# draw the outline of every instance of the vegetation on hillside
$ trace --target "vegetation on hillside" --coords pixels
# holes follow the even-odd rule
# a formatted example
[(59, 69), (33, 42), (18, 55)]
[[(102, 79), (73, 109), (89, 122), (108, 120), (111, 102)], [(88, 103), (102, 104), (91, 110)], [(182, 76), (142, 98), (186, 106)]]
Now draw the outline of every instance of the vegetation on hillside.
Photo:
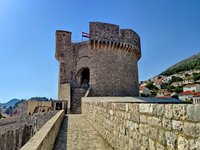
[(200, 79), (200, 73), (193, 73), (193, 80), (196, 81)]
[(180, 72), (183, 71), (196, 70), (194, 69), (199, 70), (200, 70), (200, 53), (197, 54), (192, 56), (172, 66), (165, 71), (160, 74), (163, 75), (167, 76), (175, 74)]
[[(33, 97), (31, 98), (30, 99), (30, 100), (43, 101), (48, 101), (49, 99), (45, 97)], [(51, 99), (50, 98), (50, 100), (51, 100)]]
[(156, 91), (159, 89), (153, 84), (152, 80), (151, 82), (147, 83), (146, 87), (151, 91), (151, 95), (154, 96), (156, 96)]

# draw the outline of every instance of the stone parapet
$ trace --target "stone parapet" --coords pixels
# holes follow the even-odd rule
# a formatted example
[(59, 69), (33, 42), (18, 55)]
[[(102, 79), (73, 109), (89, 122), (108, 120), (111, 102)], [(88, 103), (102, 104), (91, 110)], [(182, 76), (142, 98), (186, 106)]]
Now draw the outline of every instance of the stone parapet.
[(115, 149), (131, 149), (135, 150), (140, 149), (148, 149), (152, 150), (156, 149), (163, 150), (171, 149), (172, 150), (178, 149), (179, 150), (193, 150), (200, 149), (200, 120), (198, 112), (200, 109), (200, 105), (184, 104), (161, 104), (139, 103), (135, 103), (127, 102), (129, 103), (117, 102), (95, 101), (83, 100), (82, 107), (83, 107), (82, 111), (84, 116), (88, 119), (95, 129), (101, 134), (103, 138), (107, 140), (110, 145)]
[(59, 112), (46, 123), (45, 124), (28, 142), (20, 149), (23, 150), (49, 150), (53, 148), (55, 140), (59, 130), (61, 124), (64, 117), (64, 110), (60, 110)]

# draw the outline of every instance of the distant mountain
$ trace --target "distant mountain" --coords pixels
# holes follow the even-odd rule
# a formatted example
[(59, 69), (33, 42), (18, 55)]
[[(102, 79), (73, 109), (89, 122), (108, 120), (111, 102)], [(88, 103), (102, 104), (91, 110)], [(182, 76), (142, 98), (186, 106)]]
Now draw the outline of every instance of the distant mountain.
[(161, 73), (161, 75), (163, 75), (167, 76), (175, 74), (180, 72), (183, 71), (196, 70), (194, 69), (199, 70), (200, 70), (200, 53), (197, 53), (197, 54), (190, 57), (181, 61), (178, 63), (168, 68), (168, 69)]
[(20, 101), (21, 100), (14, 98), (16, 99), (11, 99), (11, 100), (5, 103), (0, 103), (0, 107), (5, 107), (6, 105), (6, 109), (7, 108), (11, 106), (13, 107), (14, 105)]

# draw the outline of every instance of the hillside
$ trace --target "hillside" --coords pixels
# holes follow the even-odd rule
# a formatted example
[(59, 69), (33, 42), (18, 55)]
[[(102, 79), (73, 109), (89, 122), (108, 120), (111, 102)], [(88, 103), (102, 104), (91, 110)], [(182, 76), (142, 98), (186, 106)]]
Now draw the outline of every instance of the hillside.
[(193, 70), (195, 69), (200, 70), (200, 53), (197, 53), (197, 54), (190, 57), (181, 61), (178, 63), (168, 68), (168, 69), (161, 73), (161, 75), (163, 75), (167, 76), (172, 75), (176, 73), (178, 73), (182, 71), (186, 71)]
[(11, 105), (13, 107), (16, 103), (20, 101), (19, 99), (11, 99), (11, 100), (5, 103), (0, 103), (0, 107), (2, 107), (6, 106), (6, 108), (10, 107)]

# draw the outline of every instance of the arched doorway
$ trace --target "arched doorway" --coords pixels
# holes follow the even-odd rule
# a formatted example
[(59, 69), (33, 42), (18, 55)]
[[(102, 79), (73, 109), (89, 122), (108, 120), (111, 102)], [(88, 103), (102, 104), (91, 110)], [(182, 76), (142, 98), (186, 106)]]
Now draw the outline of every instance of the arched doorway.
[(79, 70), (77, 74), (76, 79), (78, 86), (78, 87), (83, 88), (88, 88), (89, 86), (90, 76), (90, 72), (89, 68), (83, 68)]
[(83, 71), (81, 73), (81, 85), (84, 84), (89, 84), (90, 74), (90, 73), (88, 68), (87, 68), (83, 69)]

